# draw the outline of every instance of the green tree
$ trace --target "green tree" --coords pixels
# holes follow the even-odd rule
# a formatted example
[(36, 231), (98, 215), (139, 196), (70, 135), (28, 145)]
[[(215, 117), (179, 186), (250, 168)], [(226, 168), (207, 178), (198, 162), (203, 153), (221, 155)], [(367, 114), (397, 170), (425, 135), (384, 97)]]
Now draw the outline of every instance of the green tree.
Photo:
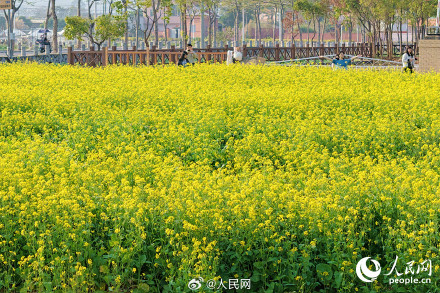
[[(106, 40), (113, 40), (123, 36), (125, 32), (125, 20), (123, 16), (102, 15), (94, 19), (85, 18), (76, 16), (68, 17), (65, 18), (66, 23), (64, 35), (68, 40), (78, 39), (82, 40), (86, 36), (93, 44), (97, 44), (98, 51)], [(94, 31), (90, 33), (90, 26), (94, 26)]]

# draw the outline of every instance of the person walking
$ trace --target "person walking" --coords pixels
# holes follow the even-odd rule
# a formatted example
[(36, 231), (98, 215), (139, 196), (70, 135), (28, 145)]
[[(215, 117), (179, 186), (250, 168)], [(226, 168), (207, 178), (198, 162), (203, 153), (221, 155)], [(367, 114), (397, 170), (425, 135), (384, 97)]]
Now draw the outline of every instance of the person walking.
[(415, 62), (416, 58), (415, 57), (412, 48), (408, 46), (407, 48), (406, 46), (406, 51), (403, 55), (402, 58), (403, 72), (407, 72), (412, 73), (414, 72)]

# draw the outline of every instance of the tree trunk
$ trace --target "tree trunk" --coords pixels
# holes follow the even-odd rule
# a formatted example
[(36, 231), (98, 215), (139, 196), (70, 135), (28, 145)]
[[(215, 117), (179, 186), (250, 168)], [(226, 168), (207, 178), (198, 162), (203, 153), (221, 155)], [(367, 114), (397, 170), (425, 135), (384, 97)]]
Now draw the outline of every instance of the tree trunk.
[(418, 19), (416, 20), (415, 35), (415, 42), (418, 42), (418, 34), (419, 28)]
[(214, 6), (213, 11), (213, 30), (213, 41), (217, 46), (217, 34), (218, 26), (216, 10), (217, 12), (217, 6)]
[[(167, 28), (168, 24), (166, 19), (165, 16), (163, 20), (164, 24), (164, 32), (165, 42), (168, 42), (168, 33)], [(164, 16), (166, 13), (165, 8), (164, 10)]]
[(317, 18), (318, 26), (318, 42), (321, 42), (321, 18), (319, 17)]
[[(6, 24), (7, 32), (8, 30), (11, 35), (13, 32), (13, 22), (15, 18), (15, 9), (11, 9), (10, 18), (6, 12), (6, 10), (3, 10), (5, 19), (6, 20)], [(11, 48), (13, 52), (14, 44), (14, 40), (10, 40), (11, 44)]]
[(261, 34), (262, 36), (261, 29), (261, 23), (260, 16), (261, 12), (260, 8), (261, 9), (259, 5), (258, 8), (258, 33), (259, 43), (261, 46), (261, 38), (262, 40)]
[(403, 40), (402, 25), (403, 25), (402, 20), (403, 11), (401, 8), (400, 12), (399, 25), (400, 30), (399, 35), (399, 42), (400, 54), (401, 56), (403, 52), (402, 47)]
[[(126, 45), (127, 49), (128, 47), (128, 33), (129, 35), (128, 28), (128, 17), (125, 24), (125, 32), (124, 41)], [(127, 13), (127, 9), (128, 9), (126, 1), (124, 0), (123, 2), (125, 6), (125, 10), (124, 8), (125, 13)]]
[(204, 14), (203, 2), (200, 2), (200, 14), (201, 22), (200, 20), (201, 25), (200, 36), (200, 44), (201, 48), (204, 48), (205, 36), (204, 30), (205, 28), (205, 21)]
[(182, 13), (183, 29), (183, 35), (184, 41), (183, 39), (184, 46), (186, 49), (187, 43), (187, 35), (188, 37), (187, 22), (186, 13), (187, 9), (186, 2), (183, 6), (184, 8)]
[(217, 36), (218, 26), (217, 17), (216, 13), (214, 13), (215, 17), (214, 15), (213, 28), (213, 41), (216, 45), (217, 43)]
[[(234, 30), (234, 41), (235, 43), (239, 42), (239, 7), (236, 7), (235, 11), (235, 15)], [(235, 47), (235, 44), (234, 45)]]
[(348, 32), (349, 34), (349, 42), (351, 45), (352, 41), (352, 37), (353, 25), (351, 19), (350, 20)]
[(290, 29), (291, 29), (291, 41), (293, 45), (294, 43), (294, 22), (295, 18), (293, 10), (292, 12), (292, 17)]
[(309, 45), (310, 41), (310, 35), (309, 37), (310, 31), (310, 21), (308, 21), (307, 24), (307, 42)]
[(154, 43), (157, 48), (159, 40), (158, 22), (158, 12), (159, 0), (156, 4), (156, 1), (152, 1), (153, 16), (154, 34), (155, 39)]
[(212, 46), (212, 40), (211, 36), (212, 32), (212, 21), (211, 10), (208, 6), (208, 14), (209, 18), (207, 19), (209, 19), (208, 30), (207, 35), (208, 33), (208, 45), (211, 46)]
[[(91, 8), (93, 4), (91, 6), (90, 1), (91, 0), (88, 0), (88, 7), (87, 5), (88, 11), (88, 18), (91, 20), (92, 19)], [(92, 25), (94, 24), (90, 25), (89, 30), (89, 34), (90, 36), (94, 34), (93, 33), (94, 25)], [(91, 37), (90, 38), (89, 36), (89, 41), (92, 45), (93, 41)]]
[[(77, 16), (79, 16), (80, 18), (81, 14), (81, 0), (78, 0), (77, 12)], [(81, 47), (81, 41), (79, 38), (77, 41), (77, 48), (80, 49)]]
[(44, 28), (45, 30), (48, 29), (48, 22), (51, 16), (51, 10), (50, 8), (51, 4), (51, 0), (49, 0), (48, 3), (46, 17), (44, 24)]
[(273, 41), (275, 45), (276, 39), (276, 28), (277, 12), (278, 10), (276, 6), (275, 8), (273, 18)]
[[(280, 9), (280, 15), (279, 24), (281, 24), (281, 29), (279, 30), (281, 34), (281, 36), (279, 36), (279, 39), (282, 41), (284, 41), (284, 27), (283, 22), (284, 12), (284, 8), (283, 5)], [(281, 43), (280, 46), (282, 45)]]
[[(180, 40), (183, 44), (184, 43), (183, 28), (183, 14), (182, 10), (180, 10), (179, 17), (180, 21), (180, 32), (179, 30), (180, 36)], [(180, 6), (179, 9), (180, 9), (182, 8)]]
[(313, 48), (314, 37), (315, 39), (316, 33), (316, 23), (314, 19), (314, 15), (312, 18), (313, 26), (313, 31), (314, 29), (313, 35), (311, 40), (312, 42), (312, 46)]
[[(140, 19), (140, 10), (138, 7), (136, 10), (135, 32), (136, 46), (137, 49), (139, 46), (139, 35)], [(110, 43), (109, 46), (111, 46)]]
[(55, 0), (51, 0), (51, 15), (53, 19), (53, 36), (52, 34), (53, 40), (53, 50), (56, 54), (58, 51), (58, 40), (57, 36), (58, 30), (58, 21), (55, 9)]
[(190, 21), (189, 32), (189, 41), (187, 42), (191, 43), (192, 41), (192, 32), (193, 34), (192, 28), (193, 18), (190, 17)]
[(255, 43), (259, 42), (258, 41), (257, 37), (258, 25), (258, 16), (257, 9), (255, 9), (255, 33), (254, 31)]

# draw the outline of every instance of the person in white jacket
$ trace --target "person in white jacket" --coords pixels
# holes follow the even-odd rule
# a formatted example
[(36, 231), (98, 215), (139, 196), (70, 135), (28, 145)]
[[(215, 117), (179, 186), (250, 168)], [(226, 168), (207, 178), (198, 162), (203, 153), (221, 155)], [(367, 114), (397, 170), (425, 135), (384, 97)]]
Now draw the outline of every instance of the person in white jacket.
[(416, 59), (414, 55), (413, 51), (411, 47), (407, 47), (406, 52), (403, 54), (402, 59), (403, 71), (413, 73), (415, 61)]
[(234, 63), (238, 63), (242, 61), (243, 57), (241, 50), (241, 47), (234, 47), (233, 61)]
[(241, 47), (234, 47), (234, 51), (227, 51), (227, 65), (233, 64), (234, 63), (238, 63), (242, 62), (243, 56), (242, 52), (241, 51)]

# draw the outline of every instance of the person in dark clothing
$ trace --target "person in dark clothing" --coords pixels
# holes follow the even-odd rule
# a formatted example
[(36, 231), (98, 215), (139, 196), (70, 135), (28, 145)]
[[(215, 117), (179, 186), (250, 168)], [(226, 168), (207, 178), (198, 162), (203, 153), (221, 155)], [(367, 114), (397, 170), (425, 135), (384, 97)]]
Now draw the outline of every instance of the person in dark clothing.
[(184, 51), (179, 59), (178, 64), (178, 66), (181, 66), (186, 67), (187, 64), (191, 64), (190, 63), (187, 58), (188, 56), (188, 55), (187, 51)]

